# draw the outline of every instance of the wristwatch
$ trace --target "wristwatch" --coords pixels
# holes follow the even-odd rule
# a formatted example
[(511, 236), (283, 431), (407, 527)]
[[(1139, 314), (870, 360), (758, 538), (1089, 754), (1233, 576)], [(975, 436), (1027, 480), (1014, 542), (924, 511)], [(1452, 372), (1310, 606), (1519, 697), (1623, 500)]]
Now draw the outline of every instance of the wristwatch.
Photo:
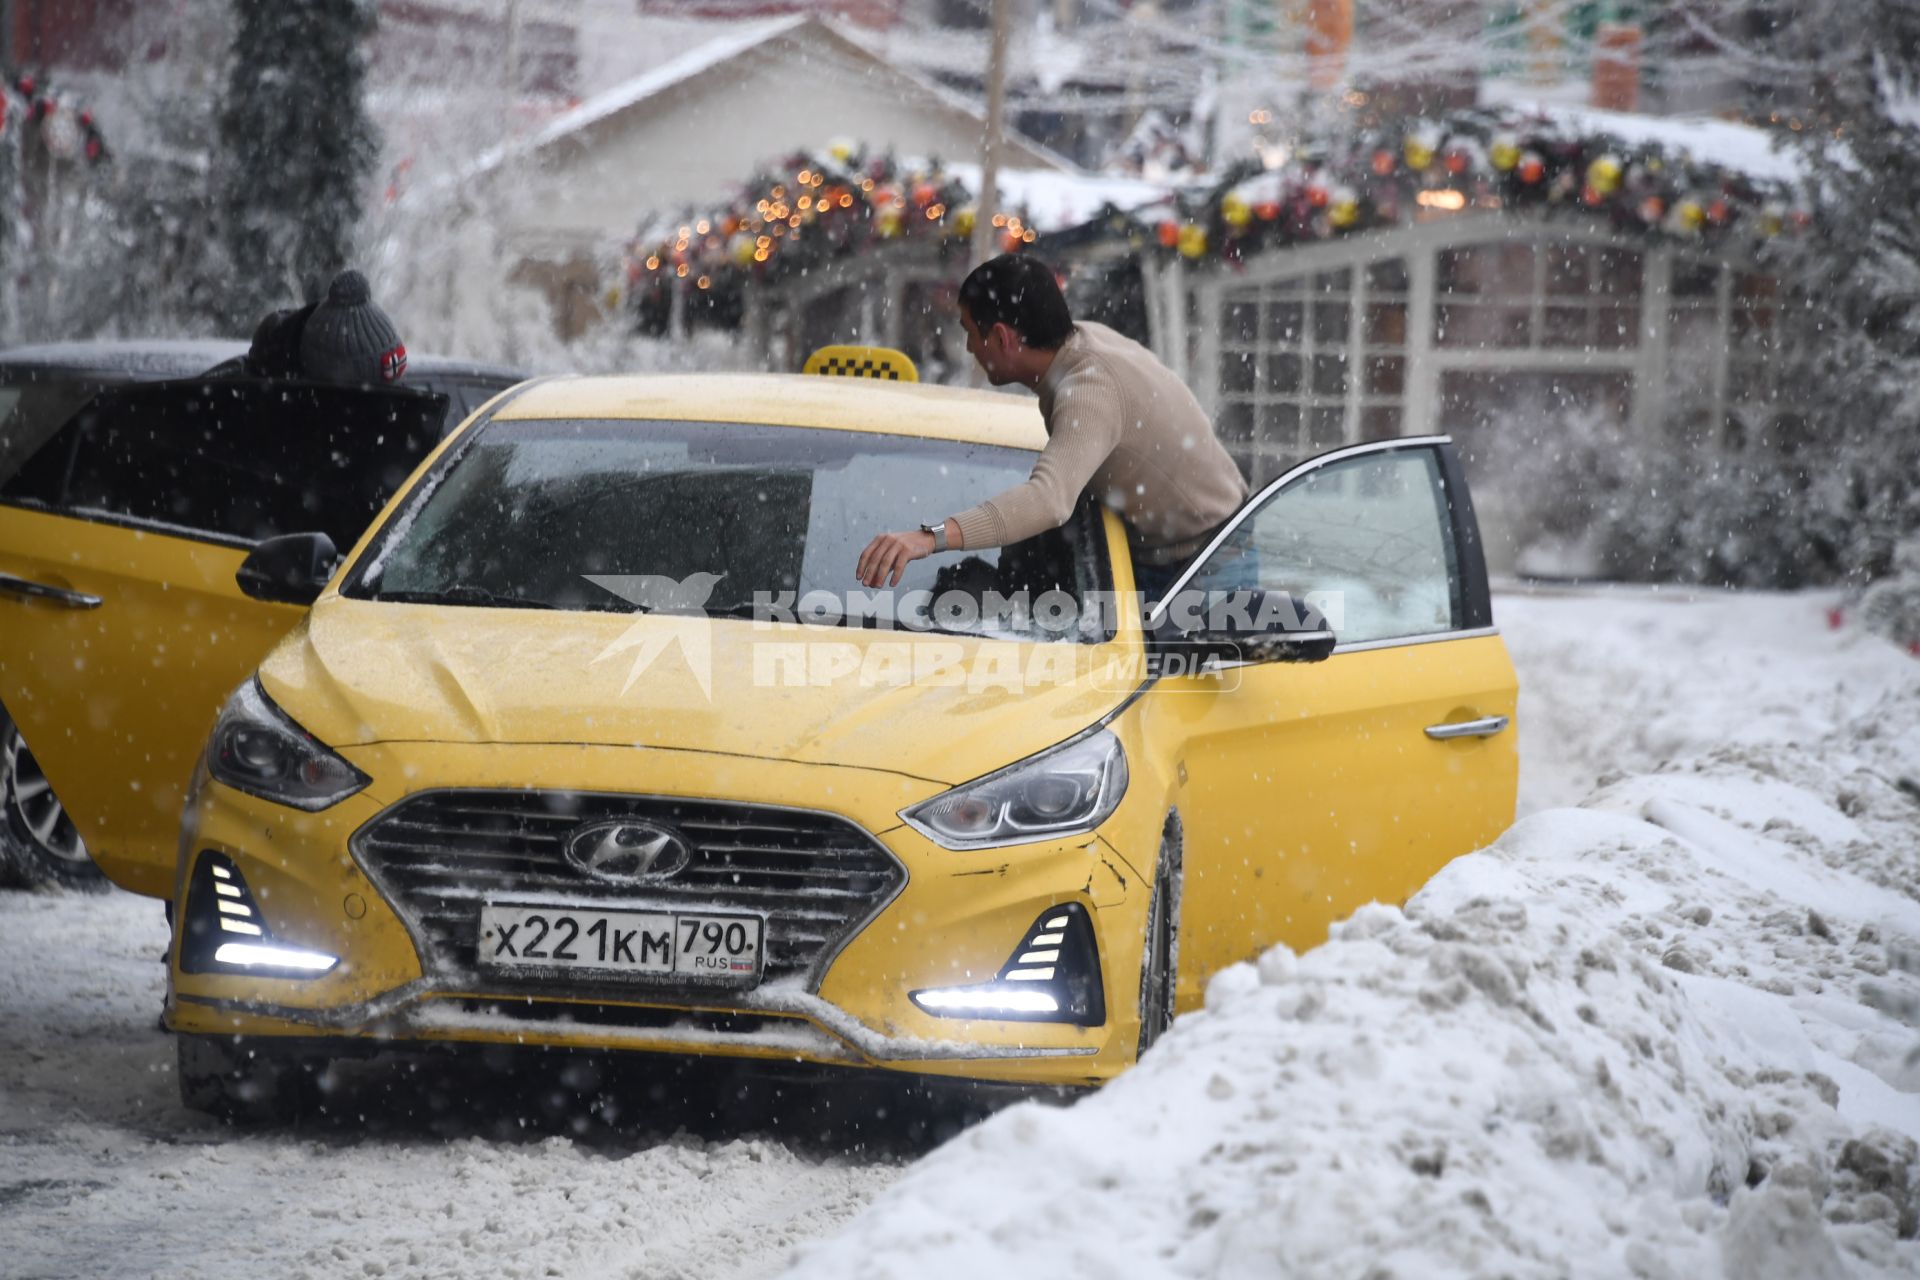
[(922, 523), (919, 529), (932, 535), (934, 540), (934, 551), (938, 553), (949, 550), (946, 529), (946, 519), (935, 524), (929, 523)]

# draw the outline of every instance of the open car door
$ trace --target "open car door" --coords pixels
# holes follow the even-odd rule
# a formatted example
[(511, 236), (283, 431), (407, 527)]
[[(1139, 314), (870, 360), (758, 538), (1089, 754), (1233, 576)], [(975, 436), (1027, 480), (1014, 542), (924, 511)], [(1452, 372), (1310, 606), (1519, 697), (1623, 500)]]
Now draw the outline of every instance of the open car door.
[(114, 883), (149, 896), (171, 896), (179, 815), (192, 770), (222, 702), (305, 612), (302, 607), (257, 601), (241, 594), (234, 574), (262, 538), (293, 532), (325, 531), (343, 551), (350, 546), (439, 438), (447, 397), (410, 390), (205, 377), (112, 388), (98, 395), (0, 481), (0, 702), (16, 723), (94, 860)]
[(1151, 711), (1179, 718), (1189, 746), (1180, 767), (1191, 780), (1185, 823), (1183, 912), (1192, 920), (1234, 922), (1231, 927), (1180, 931), (1182, 1006), (1199, 1001), (1199, 978), (1283, 941), (1301, 951), (1326, 939), (1329, 926), (1368, 901), (1402, 903), (1448, 861), (1494, 840), (1514, 819), (1517, 776), (1515, 672), (1495, 628), (1478, 528), (1460, 461), (1444, 436), (1355, 444), (1308, 460), (1255, 494), (1194, 569), (1236, 567), (1237, 581), (1321, 608), (1338, 642), (1325, 662), (1252, 664), (1220, 676), (1187, 675), (1161, 683)]

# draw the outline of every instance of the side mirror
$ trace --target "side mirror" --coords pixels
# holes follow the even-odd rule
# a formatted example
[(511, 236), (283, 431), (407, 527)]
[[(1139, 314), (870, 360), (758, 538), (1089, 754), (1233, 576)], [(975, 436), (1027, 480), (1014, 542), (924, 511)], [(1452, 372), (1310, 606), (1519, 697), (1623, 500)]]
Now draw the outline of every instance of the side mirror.
[(1222, 663), (1317, 662), (1331, 656), (1338, 639), (1318, 609), (1300, 603), (1287, 593), (1241, 589), (1222, 593), (1184, 592), (1157, 608), (1157, 619), (1152, 628), (1153, 643), (1162, 650), (1190, 654), (1196, 671)]
[(282, 535), (260, 541), (236, 572), (236, 582), (245, 595), (260, 601), (311, 605), (324, 588), (339, 558), (335, 545), (326, 533), (313, 532)]

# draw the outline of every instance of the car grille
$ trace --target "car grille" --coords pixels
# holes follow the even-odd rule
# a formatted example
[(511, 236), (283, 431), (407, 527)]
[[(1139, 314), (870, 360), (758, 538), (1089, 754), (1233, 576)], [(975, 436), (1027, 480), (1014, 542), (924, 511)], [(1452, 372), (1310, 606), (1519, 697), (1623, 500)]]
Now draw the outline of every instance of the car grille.
[[(831, 957), (900, 890), (907, 878), (904, 866), (883, 846), (847, 819), (821, 812), (668, 797), (487, 790), (425, 792), (402, 801), (368, 822), (350, 841), (361, 867), (406, 919), (429, 975), (469, 981), (479, 977), (476, 950), (482, 901), (522, 894), (560, 895), (581, 905), (631, 906), (637, 902), (669, 910), (749, 910), (765, 916), (763, 982), (799, 975), (812, 988)], [(580, 826), (615, 819), (637, 819), (675, 827), (691, 848), (690, 862), (671, 877), (642, 884), (610, 884), (590, 878), (565, 859), (564, 843)], [(521, 990), (632, 982), (629, 978), (583, 971), (564, 980), (487, 972), (486, 988)], [(673, 985), (648, 982), (649, 992), (673, 991)]]

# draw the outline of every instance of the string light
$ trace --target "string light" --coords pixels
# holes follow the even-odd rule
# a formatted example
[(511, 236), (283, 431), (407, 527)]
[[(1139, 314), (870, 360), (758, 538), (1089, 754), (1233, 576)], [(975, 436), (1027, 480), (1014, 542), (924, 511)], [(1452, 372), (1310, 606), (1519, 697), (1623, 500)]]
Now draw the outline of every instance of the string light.
[[(858, 251), (864, 237), (874, 242), (903, 239), (965, 244), (975, 219), (967, 190), (937, 169), (904, 169), (884, 157), (869, 164), (854, 150), (846, 155), (835, 153), (835, 169), (823, 161), (785, 170), (793, 178), (777, 182), (768, 177), (758, 192), (749, 191), (733, 211), (722, 209), (680, 225), (652, 249), (635, 243), (629, 262), (630, 278), (638, 280), (641, 262), (654, 281), (632, 296), (657, 301), (680, 280), (700, 291), (721, 295), (762, 274), (781, 253), (780, 241), (787, 240), (787, 270), (822, 257)], [(992, 218), (1001, 246), (1010, 251), (1036, 242), (1039, 233), (1015, 213), (1000, 212)], [(924, 220), (903, 217), (909, 208), (920, 210)], [(852, 217), (825, 216), (851, 210)]]

